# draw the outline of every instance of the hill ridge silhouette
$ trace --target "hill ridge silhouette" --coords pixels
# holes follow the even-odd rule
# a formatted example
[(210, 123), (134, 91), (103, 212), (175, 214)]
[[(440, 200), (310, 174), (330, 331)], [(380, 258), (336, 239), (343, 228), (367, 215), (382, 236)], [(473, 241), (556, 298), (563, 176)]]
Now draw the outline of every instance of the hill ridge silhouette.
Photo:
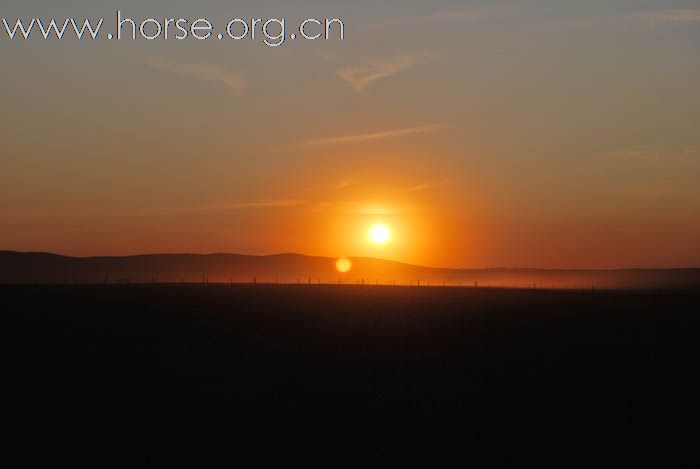
[(339, 274), (335, 268), (335, 258), (291, 253), (260, 255), (229, 253), (175, 253), (143, 254), (123, 256), (105, 256), (75, 257), (46, 252), (24, 252), (1, 250), (0, 255), (0, 284), (143, 283), (197, 283), (205, 281), (220, 283), (236, 282), (283, 283), (334, 283), (401, 284), (483, 286), (534, 288), (700, 288), (700, 268), (660, 269), (552, 269), (530, 268), (490, 268), (468, 269), (429, 267), (370, 257), (350, 257), (354, 268), (347, 274)]

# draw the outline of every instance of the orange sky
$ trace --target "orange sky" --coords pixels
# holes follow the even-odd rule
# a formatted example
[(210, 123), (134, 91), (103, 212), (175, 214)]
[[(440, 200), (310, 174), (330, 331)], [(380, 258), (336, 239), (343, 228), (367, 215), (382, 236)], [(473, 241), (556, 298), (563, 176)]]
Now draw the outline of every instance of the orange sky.
[[(461, 267), (700, 267), (700, 69), (698, 8), (687, 2), (623, 2), (597, 7), (549, 1), (515, 2), (354, 2), (351, 6), (314, 2), (249, 4), (233, 13), (219, 2), (127, 2), (118, 5), (135, 16), (156, 12), (225, 18), (233, 14), (342, 17), (349, 26), (345, 42), (294, 43), (275, 49), (256, 44), (94, 43), (0, 40), (2, 113), (0, 117), (0, 249), (55, 252), (72, 255), (111, 255), (160, 252), (231, 252), (257, 254), (288, 252), (333, 256), (373, 256), (427, 265)], [(71, 14), (68, 3), (7, 7), (6, 17)], [(367, 228), (380, 221), (392, 229), (392, 243), (380, 247), (367, 242)], [(110, 3), (73, 14), (112, 15)]]

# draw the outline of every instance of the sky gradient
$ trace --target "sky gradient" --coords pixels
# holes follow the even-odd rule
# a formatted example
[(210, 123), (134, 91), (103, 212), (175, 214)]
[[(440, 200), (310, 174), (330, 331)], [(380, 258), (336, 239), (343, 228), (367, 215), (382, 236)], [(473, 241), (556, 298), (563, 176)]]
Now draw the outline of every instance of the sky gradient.
[[(0, 249), (55, 252), (71, 255), (113, 255), (166, 252), (271, 254), (285, 252), (332, 256), (370, 256), (443, 267), (536, 267), (553, 268), (700, 267), (700, 5), (695, 1), (366, 1), (246, 1), (138, 1), (105, 2), (89, 7), (78, 1), (23, 1), (3, 2), (0, 17), (113, 17), (117, 7), (133, 16), (246, 17), (341, 17), (347, 26), (345, 41), (289, 42), (275, 49), (256, 42), (145, 42), (0, 40), (0, 100)], [(393, 242), (383, 247), (366, 243), (365, 231), (374, 221), (392, 226)]]

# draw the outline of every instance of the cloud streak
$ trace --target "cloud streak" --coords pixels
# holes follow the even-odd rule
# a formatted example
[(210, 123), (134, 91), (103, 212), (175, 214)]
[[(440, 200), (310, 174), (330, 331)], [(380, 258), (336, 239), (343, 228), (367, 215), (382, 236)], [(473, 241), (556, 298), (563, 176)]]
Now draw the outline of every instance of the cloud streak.
[(684, 149), (638, 149), (613, 151), (603, 152), (607, 156), (622, 159), (630, 159), (663, 156), (670, 156), (691, 157), (700, 156), (700, 149), (694, 148), (686, 148)]
[(235, 211), (252, 209), (281, 208), (293, 207), (303, 205), (304, 201), (293, 199), (272, 199), (270, 200), (264, 200), (241, 202), (236, 202), (225, 204), (207, 205), (169, 209), (165, 212), (172, 213), (196, 213), (203, 212), (226, 211)]
[(659, 10), (646, 12), (636, 15), (636, 18), (639, 18), (661, 23), (677, 23), (700, 22), (700, 9), (670, 9), (666, 10)]
[(260, 200), (181, 207), (152, 207), (126, 208), (106, 211), (103, 207), (80, 206), (56, 208), (48, 211), (23, 211), (12, 212), (0, 211), (0, 215), (16, 217), (33, 217), (37, 216), (46, 217), (83, 217), (110, 216), (129, 217), (133, 216), (142, 217), (181, 215), (214, 212), (241, 211), (247, 210), (285, 208), (290, 208), (305, 205), (306, 201), (295, 199), (264, 199)]
[(234, 94), (239, 96), (243, 94), (246, 86), (245, 80), (238, 74), (220, 67), (203, 64), (185, 64), (163, 59), (153, 58), (145, 60), (145, 65), (153, 69), (180, 76), (218, 84), (222, 85)]
[(369, 133), (310, 139), (301, 143), (300, 147), (321, 147), (358, 144), (382, 140), (394, 139), (407, 136), (417, 135), (431, 133), (447, 129), (451, 126), (443, 124), (435, 124), (423, 126), (394, 129)]
[(429, 190), (446, 185), (448, 182), (448, 180), (436, 181), (438, 182), (431, 181), (423, 182), (407, 188), (405, 191), (409, 193), (419, 192)]
[(382, 61), (373, 61), (358, 65), (345, 67), (337, 70), (337, 75), (343, 80), (350, 84), (358, 93), (362, 93), (372, 84), (376, 82), (396, 75), (411, 69), (415, 67), (432, 61), (435, 57), (429, 54), (416, 54), (412, 55), (405, 55)]
[(700, 156), (700, 149), (696, 148), (686, 148), (684, 149), (634, 149), (611, 151), (603, 152), (602, 155), (608, 158), (619, 161), (658, 165), (673, 163), (678, 164), (689, 163), (694, 164)]

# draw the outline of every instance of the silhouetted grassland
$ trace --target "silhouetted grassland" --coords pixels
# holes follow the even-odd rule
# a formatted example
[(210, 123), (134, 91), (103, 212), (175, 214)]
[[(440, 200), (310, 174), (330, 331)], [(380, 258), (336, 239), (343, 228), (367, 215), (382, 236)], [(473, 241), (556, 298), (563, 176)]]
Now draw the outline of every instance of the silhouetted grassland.
[(455, 451), (475, 446), (506, 450), (516, 443), (545, 448), (574, 444), (579, 449), (605, 446), (651, 448), (671, 446), (678, 457), (693, 449), (694, 437), (683, 425), (695, 425), (693, 410), (698, 394), (698, 292), (598, 292), (306, 285), (97, 285), (89, 286), (1, 286), (8, 357), (9, 415), (38, 425), (74, 423), (87, 424), (174, 425), (189, 421), (193, 432), (212, 421), (256, 436), (271, 431), (297, 438), (301, 447), (313, 446), (309, 434), (360, 428), (362, 436), (375, 435), (379, 440), (403, 432), (434, 437)]

